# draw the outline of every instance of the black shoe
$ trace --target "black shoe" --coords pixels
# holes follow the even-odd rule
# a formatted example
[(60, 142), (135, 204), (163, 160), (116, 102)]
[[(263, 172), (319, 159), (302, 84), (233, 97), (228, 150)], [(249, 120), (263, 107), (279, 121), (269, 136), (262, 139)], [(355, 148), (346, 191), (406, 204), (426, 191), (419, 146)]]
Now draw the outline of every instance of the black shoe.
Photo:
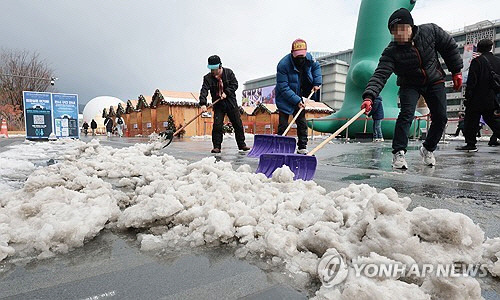
[(499, 146), (500, 144), (498, 141), (493, 141), (495, 142), (490, 142), (489, 141), (488, 146), (494, 146), (492, 147), (496, 146)]
[(242, 151), (249, 151), (251, 148), (247, 146), (242, 146), (244, 147), (239, 147), (239, 150)]
[(466, 145), (464, 146), (456, 147), (455, 149), (460, 151), (473, 152), (477, 152), (478, 150), (476, 146), (474, 145)]
[(221, 153), (221, 149), (219, 148), (213, 148), (211, 151), (211, 153)]

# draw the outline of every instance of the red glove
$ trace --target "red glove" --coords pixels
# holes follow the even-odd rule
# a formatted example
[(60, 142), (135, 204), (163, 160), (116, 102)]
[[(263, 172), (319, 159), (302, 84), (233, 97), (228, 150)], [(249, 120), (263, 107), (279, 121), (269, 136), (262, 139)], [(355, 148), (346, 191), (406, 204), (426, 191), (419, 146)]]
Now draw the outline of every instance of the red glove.
[(361, 109), (365, 109), (365, 114), (368, 114), (372, 109), (372, 100), (368, 98), (365, 98), (361, 106)]
[(457, 91), (459, 91), (461, 89), (463, 81), (462, 73), (455, 73), (457, 74), (453, 74), (452, 78), (454, 86), (454, 90)]

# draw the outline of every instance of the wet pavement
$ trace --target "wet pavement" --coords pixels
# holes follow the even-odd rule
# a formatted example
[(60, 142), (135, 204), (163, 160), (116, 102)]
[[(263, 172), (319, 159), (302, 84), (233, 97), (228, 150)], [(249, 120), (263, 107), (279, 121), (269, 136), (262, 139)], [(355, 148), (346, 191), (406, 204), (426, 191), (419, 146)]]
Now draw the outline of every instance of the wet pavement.
[[(67, 254), (44, 260), (8, 260), (0, 263), (0, 299), (208, 299), (305, 299), (309, 290), (296, 291), (292, 279), (279, 270), (266, 270), (257, 262), (235, 259), (232, 248), (199, 248), (173, 252), (151, 253), (141, 252), (134, 232), (114, 232), (106, 230), (83, 247)], [(405, 171), (393, 171), (391, 165), (392, 154), (390, 142), (378, 143), (348, 143), (338, 140), (317, 153), (318, 163), (315, 181), (328, 190), (335, 190), (353, 183), (365, 183), (380, 189), (392, 187), (401, 195), (412, 197), (411, 207), (443, 208), (466, 214), (483, 229), (488, 237), (500, 236), (500, 147), (488, 147), (487, 143), (479, 142), (479, 153), (463, 153), (453, 150), (460, 142), (441, 144), (436, 152), (437, 166), (433, 168), (423, 166), (418, 152), (421, 142), (411, 141), (407, 157), (409, 169)], [(173, 143), (162, 151), (181, 159), (196, 161), (210, 155), (211, 144), (210, 139), (175, 139)], [(259, 161), (238, 152), (234, 139), (226, 136), (221, 154), (217, 158), (237, 165), (248, 164), (255, 170)], [(500, 279), (486, 278), (481, 282), (483, 298), (488, 299), (500, 299)], [(148, 138), (112, 138), (98, 137), (103, 144), (119, 148), (133, 144), (147, 142)], [(0, 153), (8, 149), (7, 145), (21, 143), (21, 138), (0, 139)], [(310, 142), (310, 149), (322, 140), (317, 139)], [(253, 143), (250, 137), (248, 144)]]

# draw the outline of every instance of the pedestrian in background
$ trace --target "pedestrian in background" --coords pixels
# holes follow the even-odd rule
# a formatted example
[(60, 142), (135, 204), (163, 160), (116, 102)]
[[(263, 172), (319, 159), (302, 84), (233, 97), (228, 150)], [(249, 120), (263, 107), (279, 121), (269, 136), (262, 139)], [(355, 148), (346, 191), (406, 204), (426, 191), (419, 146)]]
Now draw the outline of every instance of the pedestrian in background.
[(374, 99), (371, 111), (369, 112), (368, 116), (371, 116), (373, 120), (373, 134), (374, 142), (383, 142), (384, 140), (381, 125), (382, 121), (384, 118), (384, 112), (382, 102), (382, 98), (383, 97), (379, 96)]
[(97, 123), (94, 119), (92, 119), (91, 124), (92, 136), (95, 136), (96, 135)]
[(457, 129), (454, 135), (455, 136), (459, 136), (459, 135), (461, 131), (463, 135), (464, 133), (464, 115), (466, 115), (462, 112), (461, 111), (458, 115), (459, 118), (457, 126)]
[(107, 135), (107, 137), (111, 137), (112, 136), (113, 128), (113, 121), (109, 116), (105, 118), (104, 125), (106, 129)]
[(464, 104), (466, 108), (465, 113), (465, 126), (464, 131), (466, 146), (456, 147), (456, 150), (471, 152), (478, 152), (476, 145), (477, 141), (476, 137), (480, 129), (480, 123), (482, 119), (492, 130), (494, 136), (500, 136), (500, 117), (495, 115), (495, 111), (499, 109), (497, 101), (497, 96), (500, 92), (495, 89), (492, 72), (495, 74), (500, 74), (500, 58), (496, 57), (491, 51), (493, 47), (493, 42), (488, 39), (482, 39), (477, 46), (477, 50), (481, 55), (473, 59), (471, 62), (467, 81)]
[(85, 120), (82, 126), (84, 133), (85, 136), (87, 136), (88, 132), (89, 125)]
[(490, 138), (488, 145), (489, 146), (494, 146), (492, 147), (499, 146), (500, 144), (498, 141), (498, 138), (496, 134), (494, 132)]
[(124, 121), (122, 117), (118, 115), (117, 114), (116, 120), (115, 118), (117, 132), (120, 138), (121, 137), (123, 136), (123, 129)]

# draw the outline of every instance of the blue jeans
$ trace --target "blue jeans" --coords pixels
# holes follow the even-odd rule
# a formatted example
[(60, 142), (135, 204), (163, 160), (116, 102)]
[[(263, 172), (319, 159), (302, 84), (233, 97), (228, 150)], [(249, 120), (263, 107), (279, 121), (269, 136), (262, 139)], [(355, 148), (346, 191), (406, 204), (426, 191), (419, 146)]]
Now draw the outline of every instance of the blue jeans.
[(428, 151), (435, 151), (444, 131), (447, 121), (446, 107), (447, 107), (445, 87), (443, 82), (438, 84), (430, 85), (425, 87), (415, 88), (400, 88), (399, 94), (401, 106), (401, 110), (398, 116), (395, 127), (393, 143), (393, 154), (401, 150), (406, 151), (408, 140), (409, 130), (414, 119), (417, 102), (420, 96), (423, 95), (430, 111), (432, 121), (430, 127), (423, 145)]
[(382, 120), (373, 120), (373, 134), (375, 139), (382, 139), (383, 137), (381, 126), (381, 124)]

